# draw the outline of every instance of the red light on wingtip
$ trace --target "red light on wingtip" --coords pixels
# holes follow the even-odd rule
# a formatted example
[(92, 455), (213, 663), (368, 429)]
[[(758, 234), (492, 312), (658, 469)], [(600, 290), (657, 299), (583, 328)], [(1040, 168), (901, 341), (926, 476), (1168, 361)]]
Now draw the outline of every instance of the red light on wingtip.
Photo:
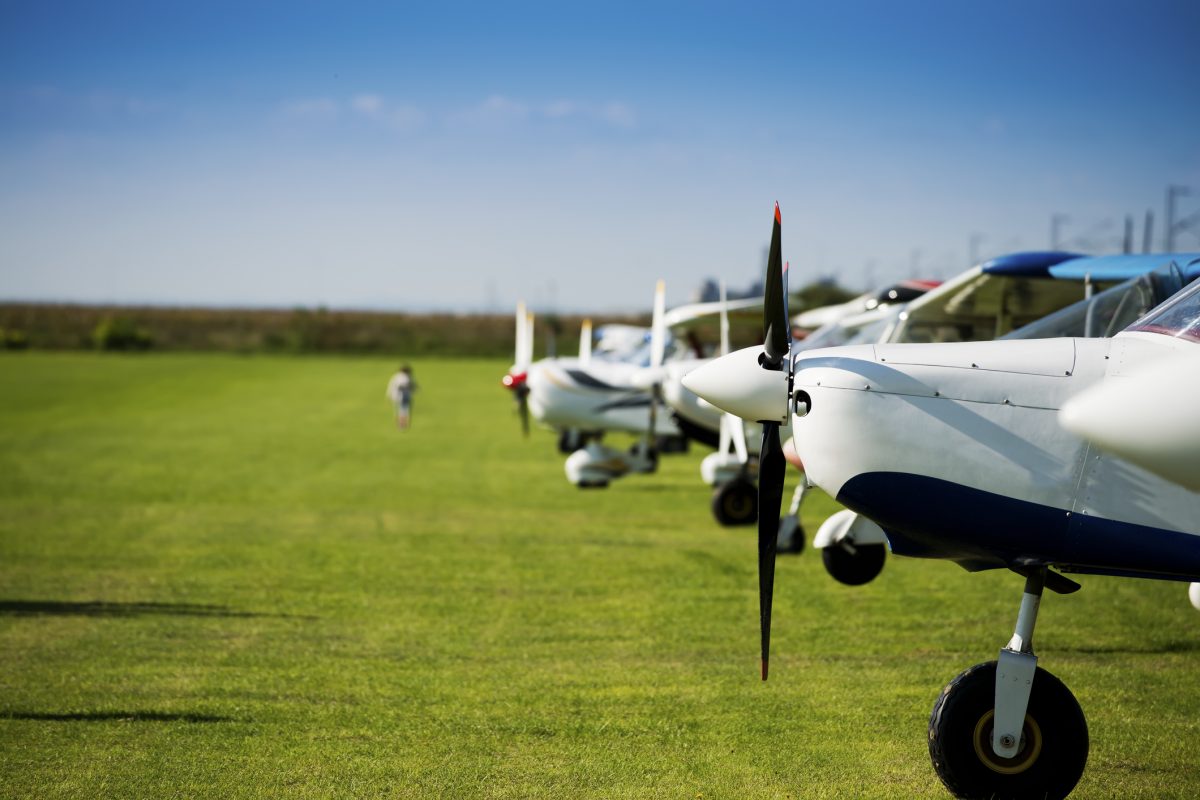
[(775, 204), (775, 211), (774, 215), (776, 223), (781, 223), (781, 216), (778, 201)]

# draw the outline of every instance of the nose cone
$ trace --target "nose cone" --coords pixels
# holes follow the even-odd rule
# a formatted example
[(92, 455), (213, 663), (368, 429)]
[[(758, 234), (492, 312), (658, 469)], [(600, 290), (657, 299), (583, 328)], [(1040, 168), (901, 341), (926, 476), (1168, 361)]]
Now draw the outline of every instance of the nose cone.
[(784, 370), (768, 370), (759, 365), (759, 356), (764, 352), (761, 345), (737, 351), (709, 362), (688, 373), (682, 380), (685, 387), (714, 406), (749, 421), (762, 422), (770, 421), (785, 424), (788, 420), (788, 373)]

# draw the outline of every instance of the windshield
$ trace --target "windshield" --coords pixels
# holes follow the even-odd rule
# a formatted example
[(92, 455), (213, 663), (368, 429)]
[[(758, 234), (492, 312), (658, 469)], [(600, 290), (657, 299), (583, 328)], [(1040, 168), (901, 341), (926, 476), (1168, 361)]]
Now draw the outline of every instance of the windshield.
[(641, 349), (648, 351), (650, 333), (648, 329), (624, 325), (605, 325), (597, 328), (594, 334), (595, 343), (591, 357), (607, 361), (626, 361), (635, 360), (634, 356)]
[(904, 321), (892, 339), (904, 342), (946, 342), (991, 340), (1030, 323), (1079, 300), (1085, 291), (1080, 283), (1072, 281), (999, 275), (983, 273), (964, 284), (936, 294), (929, 294), (910, 304)]
[(1142, 331), (1170, 336), (1200, 343), (1200, 281), (1196, 281), (1187, 289), (1161, 305), (1126, 329), (1130, 331)]
[(793, 344), (793, 351), (798, 351), (846, 345), (878, 342), (896, 319), (901, 311), (898, 307), (883, 313), (878, 312), (854, 315), (821, 327), (804, 339)]
[(1173, 263), (1124, 282), (1014, 331), (1002, 338), (1011, 339), (1033, 339), (1067, 337), (1110, 337), (1123, 330), (1148, 311), (1179, 291), (1184, 285), (1183, 275)]

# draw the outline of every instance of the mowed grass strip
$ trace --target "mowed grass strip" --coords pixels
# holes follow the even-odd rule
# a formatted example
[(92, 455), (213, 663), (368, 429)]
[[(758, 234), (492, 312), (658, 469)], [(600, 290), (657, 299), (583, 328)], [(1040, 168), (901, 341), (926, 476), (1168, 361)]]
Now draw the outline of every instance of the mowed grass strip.
[[(540, 430), (523, 440), (498, 361), (416, 361), (415, 427), (396, 432), (382, 389), (395, 363), (380, 359), (26, 353), (0, 360), (0, 797), (749, 797), (945, 797), (928, 762), (925, 734), (929, 711), (941, 687), (963, 668), (991, 658), (1010, 635), (1023, 582), (1009, 573), (968, 574), (947, 563), (892, 558), (877, 582), (854, 590), (831, 582), (814, 552), (779, 560), (771, 682), (759, 682), (754, 533), (715, 525), (697, 472), (701, 452), (664, 459), (659, 474), (626, 478), (604, 491), (579, 491), (566, 484), (552, 435)], [(1088, 716), (1093, 750), (1077, 797), (1194, 797), (1200, 789), (1200, 621), (1177, 584), (1086, 577), (1082, 593), (1045, 600), (1036, 638), (1043, 665), (1072, 686)], [(809, 536), (836, 505), (817, 493), (804, 509)]]

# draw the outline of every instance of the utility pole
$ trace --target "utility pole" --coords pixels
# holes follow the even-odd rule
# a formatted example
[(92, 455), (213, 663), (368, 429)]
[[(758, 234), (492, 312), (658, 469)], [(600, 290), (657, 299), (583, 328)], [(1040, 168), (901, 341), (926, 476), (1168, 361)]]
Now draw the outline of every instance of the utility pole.
[(1200, 211), (1178, 221), (1175, 220), (1176, 204), (1176, 198), (1183, 196), (1189, 196), (1191, 192), (1190, 188), (1185, 186), (1171, 185), (1167, 187), (1166, 198), (1165, 243), (1167, 252), (1175, 252), (1175, 238), (1177, 233), (1188, 231), (1200, 224)]
[(1069, 221), (1069, 216), (1061, 213), (1056, 213), (1051, 215), (1051, 250), (1058, 250), (1060, 247), (1060, 233), (1062, 225)]
[(1143, 233), (1143, 240), (1142, 253), (1151, 253), (1151, 247), (1153, 228), (1153, 211), (1148, 208), (1145, 214)]
[(968, 248), (969, 254), (969, 259), (968, 266), (976, 266), (979, 262), (979, 252), (980, 246), (984, 238), (983, 234), (977, 233), (972, 233), (969, 238)]

